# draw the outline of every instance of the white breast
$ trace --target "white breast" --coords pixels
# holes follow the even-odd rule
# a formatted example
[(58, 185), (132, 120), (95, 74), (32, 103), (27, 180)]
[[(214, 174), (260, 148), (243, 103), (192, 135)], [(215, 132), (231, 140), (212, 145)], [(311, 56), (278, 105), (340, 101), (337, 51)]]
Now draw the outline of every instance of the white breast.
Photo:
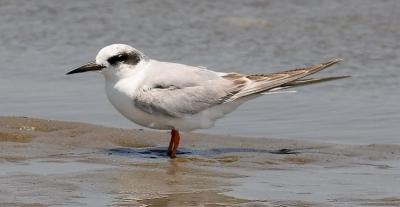
[(134, 95), (133, 88), (126, 88), (129, 84), (122, 82), (115, 84), (106, 83), (106, 93), (109, 100), (114, 107), (125, 117), (135, 123), (142, 126), (155, 129), (163, 129), (168, 130), (174, 128), (185, 131), (189, 131), (201, 128), (207, 128), (212, 126), (214, 121), (209, 120), (207, 115), (205, 114), (183, 118), (177, 118), (158, 116), (154, 115), (144, 112), (135, 106), (134, 101)]
[(106, 80), (106, 93), (108, 98), (111, 103), (123, 116), (139, 125), (151, 128), (162, 129), (171, 129), (171, 127), (166, 125), (158, 120), (155, 116), (144, 112), (139, 109), (135, 107), (134, 100), (135, 95), (137, 90), (140, 86), (142, 81), (141, 74), (137, 74), (137, 75), (127, 78), (119, 80), (117, 82)]

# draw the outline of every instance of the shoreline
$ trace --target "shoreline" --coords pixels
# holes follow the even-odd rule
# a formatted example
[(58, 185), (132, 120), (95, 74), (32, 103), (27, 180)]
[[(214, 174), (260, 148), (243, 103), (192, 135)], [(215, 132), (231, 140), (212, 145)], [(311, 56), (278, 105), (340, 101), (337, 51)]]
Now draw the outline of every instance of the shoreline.
[(400, 145), (375, 144), (369, 145), (349, 145), (269, 138), (252, 138), (192, 133), (183, 133), (178, 158), (171, 160), (164, 155), (169, 139), (169, 133), (136, 129), (119, 129), (82, 123), (19, 117), (0, 117), (0, 206), (50, 206), (54, 205), (87, 206), (105, 205), (120, 206), (191, 206), (212, 205), (230, 206), (234, 205), (277, 206), (332, 206), (345, 204), (355, 206), (367, 204), (373, 206), (385, 205), (400, 206), (400, 190), (394, 187), (400, 185), (399, 172), (400, 164), (396, 162), (400, 157)]

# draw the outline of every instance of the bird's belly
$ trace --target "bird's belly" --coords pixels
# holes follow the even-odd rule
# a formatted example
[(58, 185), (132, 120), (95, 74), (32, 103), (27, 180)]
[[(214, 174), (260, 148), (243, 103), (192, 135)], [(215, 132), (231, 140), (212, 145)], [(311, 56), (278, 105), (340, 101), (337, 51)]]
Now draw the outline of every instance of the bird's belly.
[(214, 121), (207, 118), (207, 116), (201, 115), (189, 116), (181, 118), (165, 117), (148, 113), (141, 110), (135, 106), (134, 101), (131, 97), (123, 93), (113, 90), (115, 91), (107, 91), (107, 96), (109, 100), (114, 107), (118, 111), (125, 117), (131, 121), (139, 125), (146, 127), (155, 129), (168, 130), (173, 128), (184, 131), (190, 131), (203, 128), (208, 128), (214, 125)]
[(166, 130), (174, 128), (179, 130), (186, 131), (191, 131), (197, 129), (201, 129), (208, 128), (212, 127), (217, 119), (222, 118), (225, 114), (229, 113), (242, 103), (240, 103), (221, 105), (207, 109), (202, 112), (196, 114), (190, 115), (183, 117), (169, 117), (152, 114), (143, 111), (135, 106), (133, 98), (134, 96), (133, 94), (129, 94), (123, 91), (133, 91), (131, 90), (121, 90), (120, 88), (112, 86), (108, 87), (106, 85), (106, 93), (109, 100), (114, 107), (125, 117), (135, 123), (145, 127), (156, 129), (162, 129)]
[(119, 112), (125, 117), (131, 121), (139, 125), (146, 127), (157, 129), (171, 129), (171, 126), (169, 126), (164, 122), (163, 122), (155, 116), (147, 113), (135, 107), (133, 99), (129, 95), (122, 92), (117, 89), (113, 88), (106, 88), (107, 96), (110, 102), (118, 112)]

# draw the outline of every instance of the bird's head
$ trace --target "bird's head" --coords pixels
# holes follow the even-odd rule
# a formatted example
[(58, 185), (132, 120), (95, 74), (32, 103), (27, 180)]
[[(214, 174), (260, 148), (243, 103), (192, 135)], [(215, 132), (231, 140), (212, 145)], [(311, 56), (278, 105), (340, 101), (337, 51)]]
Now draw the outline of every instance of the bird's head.
[(119, 77), (134, 70), (136, 66), (142, 62), (146, 61), (146, 57), (143, 53), (136, 49), (128, 45), (124, 44), (113, 44), (102, 48), (98, 53), (95, 62), (90, 62), (67, 73), (67, 75), (72, 74), (93, 71), (101, 72), (105, 77)]

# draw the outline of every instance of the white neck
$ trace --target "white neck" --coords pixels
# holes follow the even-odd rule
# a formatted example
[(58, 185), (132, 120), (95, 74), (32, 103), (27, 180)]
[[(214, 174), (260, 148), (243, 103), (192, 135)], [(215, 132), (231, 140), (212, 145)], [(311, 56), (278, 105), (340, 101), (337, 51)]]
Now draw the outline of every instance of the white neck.
[(146, 61), (141, 62), (134, 67), (118, 68), (121, 70), (116, 73), (112, 73), (109, 71), (105, 71), (104, 75), (106, 84), (106, 91), (109, 98), (111, 100), (110, 96), (109, 96), (111, 91), (117, 91), (131, 98), (136, 95), (138, 89), (142, 86), (142, 82), (144, 81), (145, 77), (145, 72), (148, 65)]

